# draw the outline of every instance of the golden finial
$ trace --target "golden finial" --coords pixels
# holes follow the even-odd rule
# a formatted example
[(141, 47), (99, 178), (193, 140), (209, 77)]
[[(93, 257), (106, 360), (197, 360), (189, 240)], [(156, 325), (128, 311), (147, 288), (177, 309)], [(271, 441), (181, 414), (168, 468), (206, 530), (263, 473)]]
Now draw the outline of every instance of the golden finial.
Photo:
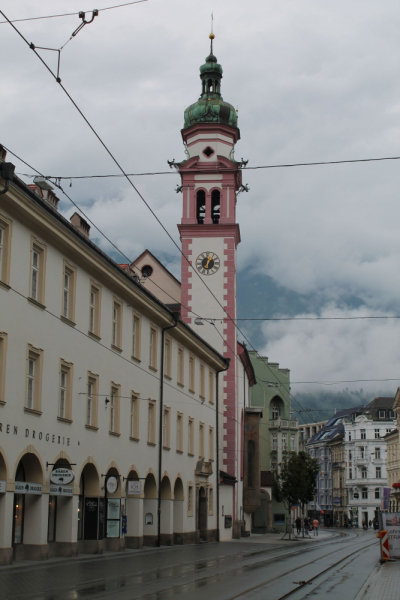
[(215, 34), (214, 33), (210, 33), (209, 36), (209, 37), (211, 40), (215, 39)]

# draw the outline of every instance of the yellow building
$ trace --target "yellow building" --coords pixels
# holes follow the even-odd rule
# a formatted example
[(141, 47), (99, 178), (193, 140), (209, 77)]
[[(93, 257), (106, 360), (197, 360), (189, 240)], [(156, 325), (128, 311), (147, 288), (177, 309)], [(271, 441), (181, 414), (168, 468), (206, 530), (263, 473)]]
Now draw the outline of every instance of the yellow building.
[[(400, 446), (399, 442), (400, 422), (400, 388), (398, 388), (395, 397), (393, 408), (395, 410), (397, 417), (397, 428), (385, 436), (385, 440), (387, 445), (387, 473), (388, 485), (391, 489), (390, 497), (389, 510), (395, 512), (399, 512), (400, 508)], [(392, 486), (398, 484), (399, 486), (394, 487)]]

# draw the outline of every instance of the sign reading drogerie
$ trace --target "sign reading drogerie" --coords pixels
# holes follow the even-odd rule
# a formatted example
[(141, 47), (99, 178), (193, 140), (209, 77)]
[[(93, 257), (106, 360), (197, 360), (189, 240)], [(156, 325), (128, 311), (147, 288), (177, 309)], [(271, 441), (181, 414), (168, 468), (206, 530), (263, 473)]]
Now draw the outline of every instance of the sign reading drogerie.
[(106, 487), (108, 492), (108, 493), (113, 494), (117, 491), (118, 487), (118, 481), (116, 477), (112, 476), (107, 479)]
[(52, 471), (50, 478), (51, 482), (57, 485), (67, 485), (73, 482), (75, 477), (74, 473), (72, 470), (65, 468), (57, 468)]

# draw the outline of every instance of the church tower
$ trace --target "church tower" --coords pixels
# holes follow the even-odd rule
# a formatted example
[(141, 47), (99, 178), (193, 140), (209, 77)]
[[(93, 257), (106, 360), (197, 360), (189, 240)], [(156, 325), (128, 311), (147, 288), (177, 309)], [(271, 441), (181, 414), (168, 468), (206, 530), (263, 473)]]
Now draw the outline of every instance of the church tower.
[[(184, 321), (196, 328), (195, 319), (202, 318), (204, 325), (198, 333), (225, 357), (231, 359), (229, 369), (220, 376), (219, 408), (221, 425), (220, 432), (220, 469), (240, 482), (240, 417), (238, 403), (237, 359), (236, 304), (236, 255), (240, 237), (239, 226), (236, 221), (236, 196), (241, 187), (241, 162), (234, 161), (234, 146), (241, 137), (237, 124), (237, 114), (233, 106), (224, 101), (221, 95), (222, 68), (213, 52), (214, 34), (210, 34), (211, 50), (204, 64), (200, 67), (201, 93), (199, 100), (185, 110), (182, 134), (187, 159), (176, 165), (182, 177), (183, 209), (181, 223), (179, 227), (183, 254), (191, 261), (192, 269), (183, 256), (181, 270), (181, 315)], [(236, 485), (232, 509), (234, 521), (240, 518), (238, 514), (238, 490)]]

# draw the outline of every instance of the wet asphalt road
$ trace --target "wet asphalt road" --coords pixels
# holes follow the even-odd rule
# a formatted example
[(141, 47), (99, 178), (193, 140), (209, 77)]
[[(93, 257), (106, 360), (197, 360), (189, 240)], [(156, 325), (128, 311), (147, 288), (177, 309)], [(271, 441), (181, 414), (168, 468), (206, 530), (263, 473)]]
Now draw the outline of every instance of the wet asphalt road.
[[(172, 598), (196, 600), (229, 600), (250, 598), (254, 600), (278, 600), (287, 593), (294, 591), (290, 598), (301, 600), (311, 597), (315, 600), (335, 600), (353, 600), (379, 560), (378, 540), (372, 531), (352, 531), (335, 537), (320, 536), (318, 542), (310, 541), (289, 543), (281, 542), (278, 536), (263, 543), (263, 536), (255, 536), (247, 540), (195, 546), (164, 548), (160, 550), (134, 551), (118, 554), (21, 565), (0, 569), (0, 600), (166, 600)], [(300, 582), (314, 579), (296, 591)]]

